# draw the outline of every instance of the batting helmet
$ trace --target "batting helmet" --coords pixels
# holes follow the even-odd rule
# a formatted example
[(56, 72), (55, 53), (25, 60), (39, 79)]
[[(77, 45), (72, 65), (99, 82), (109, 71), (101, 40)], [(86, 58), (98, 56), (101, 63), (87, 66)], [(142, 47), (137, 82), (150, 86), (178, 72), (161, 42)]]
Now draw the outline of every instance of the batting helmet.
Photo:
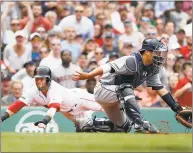
[(153, 65), (157, 66), (158, 67), (162, 65), (165, 61), (168, 51), (168, 47), (165, 45), (160, 41), (156, 39), (146, 39), (143, 41), (142, 48), (140, 51), (144, 51), (146, 50), (151, 51), (153, 52), (152, 57), (153, 55), (152, 59), (153, 57)]
[(48, 67), (44, 66), (38, 66), (40, 67), (35, 68), (34, 73), (34, 78), (47, 78), (47, 81), (50, 82), (51, 78), (51, 71)]

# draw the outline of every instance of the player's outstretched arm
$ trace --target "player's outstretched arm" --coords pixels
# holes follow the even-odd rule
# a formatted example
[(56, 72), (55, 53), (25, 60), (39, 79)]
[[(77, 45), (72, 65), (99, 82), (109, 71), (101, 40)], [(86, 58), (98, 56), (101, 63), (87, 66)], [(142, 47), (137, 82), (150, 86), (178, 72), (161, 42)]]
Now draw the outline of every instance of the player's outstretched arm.
[(60, 105), (55, 103), (51, 104), (47, 107), (49, 108), (46, 115), (43, 119), (43, 120), (35, 122), (34, 125), (39, 127), (40, 128), (46, 128), (47, 125), (54, 116), (57, 111), (59, 111), (60, 107)]
[(75, 74), (73, 74), (72, 79), (72, 80), (76, 81), (81, 80), (86, 80), (94, 77), (100, 75), (104, 75), (102, 74), (107, 73), (111, 71), (111, 66), (109, 64), (105, 64), (105, 65), (99, 67), (94, 69), (94, 70), (88, 73), (84, 72), (78, 72), (77, 70)]
[(1, 117), (1, 122), (2, 122), (7, 119), (11, 116), (15, 114), (21, 109), (25, 106), (26, 106), (26, 104), (19, 100), (16, 101), (8, 107), (8, 108)]

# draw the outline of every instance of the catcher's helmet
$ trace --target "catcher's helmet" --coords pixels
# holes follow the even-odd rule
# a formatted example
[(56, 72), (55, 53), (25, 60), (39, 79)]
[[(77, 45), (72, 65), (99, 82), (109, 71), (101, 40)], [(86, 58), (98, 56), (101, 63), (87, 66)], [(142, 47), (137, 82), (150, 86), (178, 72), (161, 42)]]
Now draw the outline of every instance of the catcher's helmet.
[(51, 71), (48, 67), (44, 66), (40, 66), (36, 68), (35, 67), (34, 74), (34, 78), (47, 78), (48, 83), (51, 79)]
[(151, 51), (153, 52), (152, 57), (153, 55), (152, 59), (153, 57), (153, 65), (157, 66), (158, 67), (160, 66), (165, 62), (166, 56), (168, 52), (168, 47), (165, 45), (160, 41), (156, 39), (146, 39), (143, 41), (142, 48), (140, 51), (144, 51), (146, 50)]

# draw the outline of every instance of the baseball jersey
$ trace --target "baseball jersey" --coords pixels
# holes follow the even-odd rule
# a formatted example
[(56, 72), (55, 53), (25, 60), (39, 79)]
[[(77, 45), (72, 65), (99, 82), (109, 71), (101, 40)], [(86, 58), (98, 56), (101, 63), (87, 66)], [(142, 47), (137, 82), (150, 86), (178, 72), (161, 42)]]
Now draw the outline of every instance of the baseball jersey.
[(101, 83), (111, 85), (119, 85), (123, 83), (127, 83), (131, 84), (134, 88), (141, 85), (145, 80), (146, 82), (148, 87), (157, 86), (162, 86), (162, 84), (159, 77), (159, 69), (156, 67), (152, 65), (146, 66), (143, 65), (142, 60), (141, 54), (137, 53), (134, 53), (129, 56), (125, 56), (106, 64), (109, 64), (111, 67), (111, 72), (102, 76), (100, 80)]
[[(61, 85), (67, 88), (74, 88), (79, 87), (79, 83), (83, 82), (84, 81), (79, 81), (77, 82), (72, 80), (72, 75), (76, 72), (74, 71), (79, 71), (81, 70), (80, 67), (71, 63), (70, 64), (68, 68), (66, 68), (61, 64), (51, 72), (53, 72), (53, 75), (56, 81)], [(85, 84), (81, 85), (80, 83), (80, 86), (82, 86)]]
[(60, 111), (68, 112), (75, 107), (81, 103), (77, 94), (71, 90), (63, 87), (54, 81), (52, 80), (50, 84), (50, 86), (47, 93), (47, 96), (44, 96), (41, 91), (39, 91), (35, 84), (35, 79), (33, 85), (29, 90), (23, 92), (22, 95), (19, 100), (29, 106), (32, 104), (36, 104), (40, 106), (47, 106), (52, 103), (56, 103), (60, 104)]

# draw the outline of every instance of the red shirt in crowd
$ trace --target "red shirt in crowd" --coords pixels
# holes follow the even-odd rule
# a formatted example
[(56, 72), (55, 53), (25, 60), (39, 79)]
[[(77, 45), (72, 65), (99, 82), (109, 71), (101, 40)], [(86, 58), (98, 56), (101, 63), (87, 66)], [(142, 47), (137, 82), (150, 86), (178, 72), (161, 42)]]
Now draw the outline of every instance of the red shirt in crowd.
[(187, 46), (182, 46), (179, 52), (181, 53), (179, 54), (181, 54), (186, 58), (184, 59), (189, 60), (189, 58), (192, 52), (192, 49)]
[[(183, 106), (192, 106), (192, 91), (188, 91), (184, 92), (181, 96), (177, 98), (178, 103)], [(175, 92), (179, 89), (183, 87), (185, 85), (190, 82), (190, 80), (186, 78), (182, 78), (184, 79), (180, 79), (175, 89)]]
[[(41, 26), (45, 28), (46, 30), (47, 31), (51, 29), (52, 27), (52, 26), (49, 20), (42, 16), (38, 16), (40, 17), (35, 18), (34, 24), (33, 24), (31, 33), (35, 32), (37, 30), (35, 29)], [(28, 21), (28, 17), (26, 17), (20, 21), (21, 27), (21, 29), (23, 29), (27, 23)]]

